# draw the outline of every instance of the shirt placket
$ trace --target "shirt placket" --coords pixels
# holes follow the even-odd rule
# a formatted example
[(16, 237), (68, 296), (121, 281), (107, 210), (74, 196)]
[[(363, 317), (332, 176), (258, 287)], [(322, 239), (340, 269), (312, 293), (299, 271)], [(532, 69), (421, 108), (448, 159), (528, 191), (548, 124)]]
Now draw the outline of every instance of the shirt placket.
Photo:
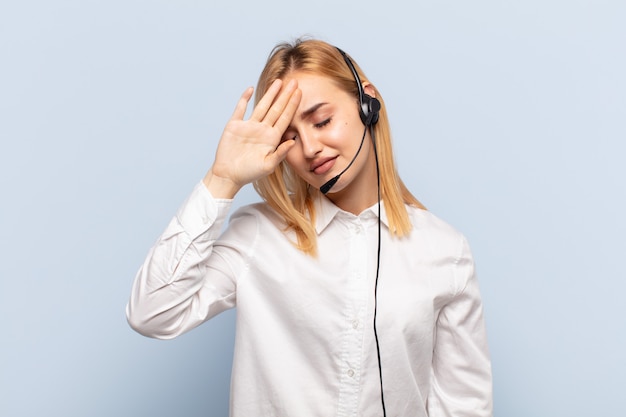
[(348, 271), (349, 277), (346, 294), (346, 301), (344, 313), (344, 332), (341, 367), (339, 403), (337, 417), (343, 417), (356, 416), (358, 409), (362, 371), (363, 353), (364, 321), (366, 310), (366, 290), (368, 263), (367, 258), (367, 242), (365, 230), (360, 221), (355, 221), (349, 225), (350, 240), (348, 255)]

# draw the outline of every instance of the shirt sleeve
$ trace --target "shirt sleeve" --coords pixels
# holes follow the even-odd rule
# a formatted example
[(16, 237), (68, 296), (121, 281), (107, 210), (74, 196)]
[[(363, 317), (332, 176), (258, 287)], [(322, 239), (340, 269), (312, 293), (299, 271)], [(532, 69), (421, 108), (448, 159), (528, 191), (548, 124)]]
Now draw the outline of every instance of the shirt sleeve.
[(456, 292), (451, 299), (441, 310), (436, 323), (436, 331), (433, 358), (431, 390), (428, 401), (429, 417), (492, 417), (492, 378), (482, 304), (472, 256), (466, 240), (462, 238), (460, 254), (454, 263)]
[(151, 249), (136, 275), (126, 309), (127, 320), (132, 328), (145, 336), (164, 339), (173, 338), (193, 328), (219, 313), (235, 306), (235, 280), (232, 271), (220, 271), (212, 268), (209, 275), (207, 264), (233, 201), (213, 198), (203, 183), (199, 183), (171, 221)]

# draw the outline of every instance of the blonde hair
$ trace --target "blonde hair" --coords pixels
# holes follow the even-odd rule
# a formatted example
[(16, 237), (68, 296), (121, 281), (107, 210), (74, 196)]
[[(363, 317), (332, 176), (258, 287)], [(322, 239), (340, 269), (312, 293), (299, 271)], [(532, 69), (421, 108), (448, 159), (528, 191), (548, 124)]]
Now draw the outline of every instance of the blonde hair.
[[(261, 99), (274, 80), (284, 78), (293, 71), (307, 72), (327, 77), (335, 81), (340, 88), (358, 98), (358, 90), (352, 73), (338, 49), (324, 41), (309, 39), (299, 39), (292, 43), (280, 43), (273, 49), (259, 78), (256, 89), (255, 104)], [(261, 197), (277, 212), (283, 217), (286, 225), (286, 231), (292, 230), (297, 237), (296, 247), (313, 256), (317, 253), (317, 243), (315, 225), (314, 199), (318, 196), (319, 190), (309, 189), (308, 184), (294, 173), (284, 160), (271, 174), (255, 182), (254, 187)], [(422, 209), (426, 209), (408, 190), (398, 175), (393, 156), (389, 123), (384, 102), (379, 92), (372, 86), (381, 105), (378, 122), (374, 127), (379, 162), (381, 195), (384, 203), (391, 233), (395, 236), (402, 237), (409, 233), (412, 227), (405, 204), (412, 205)], [(362, 82), (369, 82), (358, 65), (353, 61), (354, 66)]]

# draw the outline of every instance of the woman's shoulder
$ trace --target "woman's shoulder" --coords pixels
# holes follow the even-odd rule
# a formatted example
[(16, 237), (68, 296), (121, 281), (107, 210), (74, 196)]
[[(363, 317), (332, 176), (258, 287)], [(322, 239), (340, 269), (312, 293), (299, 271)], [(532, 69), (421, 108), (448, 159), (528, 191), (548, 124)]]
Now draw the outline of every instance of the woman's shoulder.
[(281, 229), (285, 227), (285, 221), (267, 202), (257, 202), (244, 205), (237, 208), (230, 217), (230, 222), (252, 222), (260, 224), (272, 225)]
[(466, 239), (463, 233), (449, 223), (438, 216), (431, 211), (411, 206), (406, 206), (413, 226), (411, 235), (418, 238), (423, 238), (436, 241), (442, 244), (448, 244), (456, 246), (461, 242), (465, 242)]

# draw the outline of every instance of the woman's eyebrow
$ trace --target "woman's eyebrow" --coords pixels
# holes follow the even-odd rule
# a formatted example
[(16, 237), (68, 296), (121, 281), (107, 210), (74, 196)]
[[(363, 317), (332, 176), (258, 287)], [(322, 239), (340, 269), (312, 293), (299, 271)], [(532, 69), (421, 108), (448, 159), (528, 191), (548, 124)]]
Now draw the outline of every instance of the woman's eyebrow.
[(327, 104), (326, 102), (322, 102), (316, 104), (305, 110), (300, 114), (300, 118), (302, 119), (306, 119), (307, 118), (321, 107)]

